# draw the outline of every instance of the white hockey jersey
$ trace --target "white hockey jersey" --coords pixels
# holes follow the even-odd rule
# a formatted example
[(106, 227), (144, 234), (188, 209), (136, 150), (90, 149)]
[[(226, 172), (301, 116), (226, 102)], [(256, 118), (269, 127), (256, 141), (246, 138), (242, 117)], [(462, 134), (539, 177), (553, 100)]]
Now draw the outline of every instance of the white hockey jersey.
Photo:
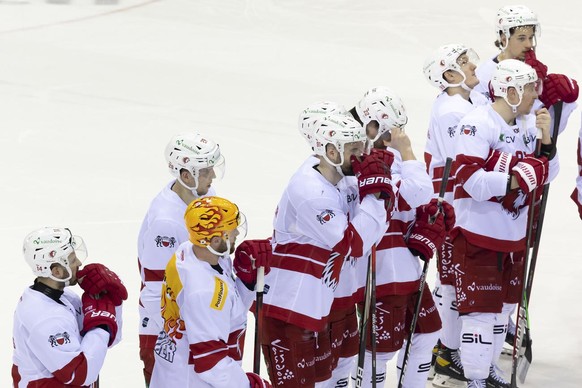
[[(351, 214), (346, 195), (324, 178), (314, 167), (320, 163), (316, 157), (310, 156), (291, 179), (278, 205), (274, 220), (273, 255), (270, 272), (265, 278), (264, 311), (266, 315), (312, 331), (321, 331), (325, 326), (334, 298), (334, 293), (343, 274), (342, 268), (351, 268), (353, 258), (363, 256), (382, 235), (386, 228), (386, 212), (383, 201), (367, 195), (360, 204), (358, 199), (350, 197), (349, 201), (357, 201), (357, 214)], [(346, 291), (351, 286), (346, 285)]]
[[(139, 330), (140, 335), (153, 335), (157, 336), (162, 329), (162, 320), (160, 314), (160, 304), (161, 286), (166, 266), (169, 260), (180, 244), (188, 240), (189, 236), (184, 221), (184, 214), (188, 205), (171, 189), (173, 184), (178, 182), (173, 180), (154, 198), (142, 223), (138, 239), (138, 261), (142, 285), (140, 293), (139, 304), (140, 323)], [(210, 188), (208, 196), (215, 195), (214, 189)]]
[(158, 337), (155, 347), (155, 364), (150, 385), (151, 388), (169, 387), (192, 388), (249, 388), (249, 381), (241, 366), (248, 310), (253, 300), (254, 293), (246, 288), (239, 279), (234, 279), (230, 256), (221, 257), (217, 266), (212, 266), (194, 255), (191, 242), (187, 241), (180, 246), (167, 265), (163, 285), (161, 302), (163, 321), (163, 330)]
[[(428, 169), (428, 173), (432, 180), (435, 196), (438, 196), (446, 162), (447, 157), (455, 158), (455, 146), (456, 134), (458, 131), (457, 125), (462, 117), (472, 110), (477, 106), (483, 105), (488, 103), (487, 98), (478, 92), (472, 91), (470, 94), (470, 101), (466, 100), (458, 94), (450, 96), (444, 91), (438, 96), (433, 104), (431, 111), (424, 156), (426, 165)], [(454, 168), (451, 168), (452, 176), (450, 174), (444, 199), (452, 205), (453, 199), (454, 175)]]
[[(80, 334), (83, 319), (81, 301), (78, 295), (66, 288), (62, 294), (47, 287), (46, 293), (29, 288), (24, 291), (14, 313), (13, 336), (14, 349), (12, 374), (14, 387), (72, 387), (91, 386), (97, 379), (107, 352), (109, 334), (104, 330), (97, 328), (86, 333), (83, 338)], [(116, 311), (119, 330), (115, 343), (119, 342), (121, 334), (121, 307)]]
[[(421, 268), (419, 259), (411, 253), (406, 244), (405, 239), (408, 228), (415, 219), (415, 208), (429, 202), (433, 196), (432, 183), (426, 171), (425, 163), (416, 160), (402, 161), (400, 153), (396, 150), (389, 148), (395, 157), (391, 170), (393, 183), (396, 189), (396, 201), (394, 210), (388, 227), (377, 246), (376, 252), (376, 297), (382, 297), (388, 295), (405, 295), (418, 291)], [(367, 258), (357, 261), (358, 292), (356, 301), (362, 301), (364, 296), (367, 272)]]
[(576, 203), (579, 208), (582, 208), (582, 124), (579, 133), (579, 137), (577, 149), (577, 157), (578, 171), (578, 175), (576, 179), (576, 187), (573, 192), (571, 196), (572, 200)]
[[(533, 154), (536, 142), (535, 114), (518, 117), (516, 125), (508, 125), (498, 113), (494, 111), (491, 105), (479, 106), (459, 121), (458, 139), (455, 148), (457, 168), (454, 205), (456, 216), (456, 225), (471, 244), (489, 249), (494, 249), (501, 252), (513, 252), (525, 249), (526, 226), (528, 215), (527, 201), (522, 197), (523, 205), (505, 209), (501, 202), (506, 193), (508, 175), (502, 172), (486, 171), (482, 168), (491, 149), (508, 152), (520, 158), (524, 156)], [(557, 154), (550, 162), (548, 182), (554, 179), (559, 169), (559, 162)]]

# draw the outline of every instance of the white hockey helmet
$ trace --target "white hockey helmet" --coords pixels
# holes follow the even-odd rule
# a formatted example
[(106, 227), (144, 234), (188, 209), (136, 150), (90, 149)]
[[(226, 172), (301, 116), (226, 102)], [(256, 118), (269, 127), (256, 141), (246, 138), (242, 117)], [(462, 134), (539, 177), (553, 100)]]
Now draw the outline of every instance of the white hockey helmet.
[[(343, 152), (344, 154), (344, 146), (349, 143), (356, 142), (361, 142), (365, 146), (367, 139), (365, 130), (354, 118), (348, 115), (335, 113), (324, 117), (316, 122), (313, 137), (314, 141), (313, 145), (314, 153), (323, 157), (329, 163), (334, 166), (338, 167), (342, 165), (344, 161)], [(341, 159), (339, 163), (334, 163), (327, 157), (326, 148), (327, 144), (332, 144), (339, 152)]]
[(380, 86), (369, 89), (356, 106), (356, 111), (362, 122), (365, 129), (371, 121), (375, 121), (379, 124), (378, 134), (370, 141), (374, 142), (380, 138), (380, 136), (387, 132), (390, 133), (393, 127), (403, 128), (406, 124), (408, 119), (403, 103), (398, 95), (388, 88)]
[[(465, 85), (466, 77), (461, 67), (464, 63), (459, 63), (459, 58), (464, 54), (468, 56), (468, 61), (475, 65), (479, 62), (479, 57), (473, 49), (467, 47), (462, 44), (448, 44), (438, 48), (433, 54), (426, 59), (423, 68), (423, 72), (428, 82), (432, 85), (438, 87), (442, 92), (449, 87), (463, 86), (466, 90), (469, 88)], [(458, 84), (451, 84), (445, 80), (444, 75), (445, 71), (454, 71), (460, 73), (463, 77), (463, 81)]]
[[(214, 172), (218, 180), (224, 176), (225, 160), (220, 151), (219, 145), (201, 134), (187, 133), (174, 136), (167, 145), (165, 151), (166, 160), (171, 174), (185, 187), (191, 190), (195, 190), (198, 185), (198, 179), (201, 170), (211, 168)], [(195, 180), (195, 187), (188, 187), (182, 180), (180, 176), (180, 170), (185, 169), (191, 173)]]
[[(68, 228), (50, 227), (45, 227), (32, 232), (25, 237), (23, 245), (23, 253), (26, 261), (31, 268), (34, 274), (39, 277), (47, 277), (59, 282), (67, 282), (72, 278), (71, 261), (70, 255), (74, 252), (77, 258), (82, 262), (87, 256), (87, 250), (84, 242), (82, 238), (78, 236), (74, 236)], [(68, 271), (69, 275), (66, 279), (58, 279), (52, 275), (51, 268), (52, 264), (60, 264)]]
[(314, 145), (313, 137), (315, 124), (316, 124), (317, 120), (321, 119), (327, 115), (334, 114), (334, 113), (346, 115), (347, 111), (343, 105), (334, 102), (326, 101), (322, 101), (311, 104), (300, 113), (298, 123), (298, 127), (299, 131), (313, 149)]
[[(495, 97), (502, 97), (512, 108), (515, 113), (517, 107), (521, 102), (524, 91), (526, 85), (530, 84), (534, 84), (537, 93), (541, 95), (541, 82), (538, 82), (537, 72), (526, 63), (519, 60), (512, 59), (508, 59), (500, 62), (494, 71), (490, 83), (491, 88)], [(519, 96), (519, 102), (515, 105), (510, 103), (507, 98), (508, 88), (514, 88), (517, 92)]]
[[(499, 9), (497, 13), (496, 26), (496, 32), (499, 42), (501, 42), (501, 35), (504, 34), (507, 40), (510, 38), (512, 29), (517, 27), (528, 26), (533, 26), (536, 40), (541, 34), (541, 26), (538, 20), (537, 15), (526, 6), (524, 5), (508, 5), (510, 6), (505, 6)], [(506, 44), (503, 48), (507, 47), (507, 41)]]

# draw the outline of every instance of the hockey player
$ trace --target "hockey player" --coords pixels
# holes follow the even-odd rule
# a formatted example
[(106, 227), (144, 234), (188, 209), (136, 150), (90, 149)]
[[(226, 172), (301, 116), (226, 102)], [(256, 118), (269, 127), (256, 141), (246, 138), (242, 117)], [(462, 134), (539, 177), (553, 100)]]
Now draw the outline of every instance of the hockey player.
[[(86, 256), (86, 248), (82, 238), (73, 235), (68, 228), (48, 227), (33, 231), (24, 239), (23, 256), (36, 277), (33, 285), (23, 292), (14, 314), (13, 346), (14, 344), (12, 375), (14, 387), (82, 387), (95, 386), (108, 349), (121, 340), (121, 304), (127, 297), (127, 291), (117, 276), (101, 264), (91, 264), (83, 270), (78, 269)], [(67, 287), (77, 284), (86, 290), (81, 298)]]
[[(333, 114), (316, 120), (311, 145), (315, 155), (309, 157), (291, 179), (278, 205), (274, 221), (273, 256), (270, 273), (265, 279), (264, 314), (264, 332), (262, 338), (262, 346), (271, 379), (276, 386), (291, 387), (329, 386), (335, 368), (345, 370), (349, 376), (350, 349), (348, 344), (357, 343), (357, 331), (351, 328), (355, 318), (347, 315), (347, 310), (331, 310), (340, 281), (349, 286), (354, 271), (355, 258), (362, 257), (381, 236), (386, 227), (387, 213), (386, 207), (391, 203), (392, 193), (389, 171), (381, 155), (367, 155), (361, 160), (364, 151), (366, 138), (363, 128), (353, 118), (340, 114)], [(359, 183), (359, 196), (347, 196), (344, 190), (345, 177), (355, 174)], [(345, 331), (350, 334), (343, 343), (330, 342), (330, 338)]]
[[(220, 197), (210, 196), (197, 199), (190, 203), (184, 215), (185, 224), (189, 234), (189, 240), (181, 244), (167, 265), (162, 286), (161, 313), (163, 320), (163, 328), (158, 337), (154, 350), (156, 359), (151, 381), (151, 388), (172, 386), (188, 388), (220, 387), (227, 388), (257, 388), (270, 387), (269, 383), (254, 373), (245, 373), (241, 365), (248, 308), (252, 304), (254, 284), (245, 285), (240, 278), (235, 280), (230, 254), (234, 253), (236, 239), (246, 236), (246, 219), (234, 203)], [(266, 257), (258, 257), (257, 250), (251, 251), (246, 246), (245, 255), (238, 255), (242, 251), (238, 248), (234, 266), (246, 269), (248, 283), (253, 270), (256, 280), (256, 269), (252, 269), (249, 257), (253, 254), (259, 265), (266, 265)]]
[[(421, 226), (415, 223), (415, 208), (430, 202), (433, 193), (432, 185), (423, 162), (416, 160), (410, 140), (403, 130), (408, 118), (402, 101), (393, 91), (384, 87), (376, 87), (367, 91), (356, 107), (350, 110), (351, 114), (364, 125), (369, 139), (375, 149), (387, 150), (393, 157), (391, 172), (396, 195), (395, 206), (388, 229), (377, 246), (376, 261), (376, 320), (379, 324), (376, 329), (377, 359), (376, 382), (381, 386), (386, 379), (386, 364), (403, 345), (409, 329), (419, 287), (422, 270), (418, 259), (419, 253), (412, 253), (406, 240), (410, 228), (415, 233), (425, 235), (433, 231), (437, 235), (444, 231), (441, 214), (438, 222)], [(425, 385), (430, 365), (432, 349), (437, 340), (441, 322), (427, 285), (422, 296), (422, 311), (413, 337), (403, 387), (419, 387)], [(359, 291), (360, 313), (363, 309), (363, 298), (366, 279), (367, 263), (360, 259), (357, 263)], [(364, 387), (372, 384), (372, 365), (371, 342), (368, 339), (363, 379)], [(434, 252), (427, 253), (427, 247), (421, 241), (439, 244), (431, 238), (426, 240), (412, 240), (410, 246), (422, 250), (424, 259), (429, 260)], [(401, 372), (404, 351), (399, 351), (398, 368)], [(422, 218), (421, 210), (417, 218)]]
[(160, 296), (164, 270), (170, 258), (180, 244), (188, 240), (188, 233), (184, 225), (183, 216), (188, 204), (198, 197), (214, 194), (213, 181), (221, 178), (224, 172), (225, 162), (219, 147), (215, 142), (200, 134), (188, 133), (176, 135), (172, 138), (165, 149), (165, 156), (170, 173), (174, 177), (153, 200), (143, 221), (138, 238), (138, 261), (142, 285), (139, 301), (139, 336), (140, 358), (144, 365), (143, 370), (146, 388), (149, 384), (154, 363), (154, 345), (158, 335), (162, 328), (162, 322), (160, 314)]
[[(473, 89), (480, 83), (475, 71), (479, 58), (473, 50), (461, 44), (448, 44), (437, 49), (425, 62), (423, 72), (428, 82), (443, 92), (438, 96), (432, 106), (425, 150), (425, 160), (428, 172), (433, 182), (435, 197), (439, 191), (446, 159), (455, 156), (454, 148), (459, 129), (457, 125), (462, 117), (477, 106), (487, 104), (487, 98)], [(461, 385), (464, 379), (460, 357), (457, 351), (460, 346), (460, 322), (456, 306), (454, 283), (454, 268), (451, 264), (452, 245), (449, 236), (440, 252), (438, 266), (438, 274), (434, 294), (443, 324), (440, 336), (438, 355), (436, 361), (433, 385), (437, 387), (450, 387), (458, 384), (454, 379)], [(444, 198), (449, 203), (453, 203), (454, 176), (450, 176)]]
[[(455, 290), (458, 310), (462, 320), (461, 339), (461, 358), (465, 377), (469, 380), (468, 387), (509, 387), (508, 383), (492, 369), (501, 351), (501, 344), (494, 341), (494, 325), (506, 325), (508, 313), (521, 296), (523, 281), (523, 263), (529, 205), (532, 191), (553, 179), (558, 171), (559, 165), (550, 136), (550, 117), (546, 108), (530, 113), (538, 95), (539, 85), (535, 69), (520, 61), (511, 59), (499, 62), (491, 81), (495, 102), (474, 109), (458, 123), (459, 133), (455, 148), (457, 168), (455, 198), (456, 224), (453, 253), (453, 264), (458, 267)], [(534, 156), (537, 129), (542, 131), (541, 156)]]
[(571, 195), (571, 199), (574, 201), (577, 206), (580, 218), (582, 219), (582, 124), (579, 133), (579, 139), (577, 149), (578, 176), (576, 179), (576, 187)]

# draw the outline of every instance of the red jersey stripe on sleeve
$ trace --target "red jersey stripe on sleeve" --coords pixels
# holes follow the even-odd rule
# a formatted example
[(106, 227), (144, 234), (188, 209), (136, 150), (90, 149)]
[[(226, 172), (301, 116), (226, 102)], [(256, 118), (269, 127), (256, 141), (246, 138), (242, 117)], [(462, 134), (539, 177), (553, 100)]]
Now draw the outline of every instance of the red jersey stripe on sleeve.
[(203, 342), (190, 345), (189, 364), (194, 366), (195, 372), (202, 373), (211, 369), (222, 359), (228, 356), (229, 350), (227, 344), (222, 341), (216, 340)]

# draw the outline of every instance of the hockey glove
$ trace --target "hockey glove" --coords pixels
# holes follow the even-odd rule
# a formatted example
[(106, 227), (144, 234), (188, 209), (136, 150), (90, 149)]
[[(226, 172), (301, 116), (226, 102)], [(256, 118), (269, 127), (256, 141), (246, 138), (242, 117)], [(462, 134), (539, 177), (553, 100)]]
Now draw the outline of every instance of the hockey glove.
[(580, 218), (581, 220), (582, 218), (582, 204), (578, 199), (578, 189), (576, 188), (571, 195), (571, 199), (574, 201), (577, 206)]
[(484, 171), (495, 171), (504, 173), (509, 174), (517, 162), (517, 159), (510, 153), (492, 149), (490, 152), (488, 157), (485, 162)]
[(372, 148), (369, 155), (379, 159), (391, 170), (392, 165), (394, 161), (394, 154), (391, 152), (387, 150)]
[(98, 299), (87, 292), (84, 292), (82, 296), (82, 305), (84, 317), (83, 320), (83, 327), (80, 334), (84, 336), (84, 335), (91, 330), (99, 327), (109, 332), (110, 336), (108, 346), (111, 346), (115, 339), (118, 329), (115, 313), (115, 305), (106, 294)]
[(535, 50), (531, 50), (525, 53), (525, 63), (532, 67), (536, 72), (538, 77), (538, 79), (543, 80), (546, 78), (548, 69), (546, 65), (539, 61), (536, 57)]
[(385, 201), (389, 215), (394, 205), (394, 194), (392, 186), (390, 168), (383, 160), (385, 155), (373, 154), (371, 155), (366, 155), (361, 162), (356, 156), (351, 156), (352, 167), (358, 182), (360, 200), (361, 202), (366, 195), (379, 193), (379, 197)]
[(115, 273), (102, 264), (96, 263), (92, 263), (79, 270), (77, 274), (78, 281), (81, 288), (88, 293), (92, 295), (101, 295), (106, 293), (115, 306), (121, 305), (123, 300), (128, 299), (128, 293), (123, 283)]
[[(441, 203), (442, 212), (444, 216), (444, 222), (446, 233), (452, 230), (455, 224), (456, 220), (454, 209), (452, 205), (447, 202), (443, 200)], [(419, 208), (420, 209), (422, 208), (425, 213), (434, 215), (439, 211), (438, 198), (433, 198), (428, 204), (424, 205)], [(417, 219), (419, 214), (417, 209)]]
[(562, 101), (566, 103), (570, 103), (577, 100), (579, 93), (579, 88), (576, 80), (570, 78), (562, 74), (548, 74), (543, 83), (543, 89), (542, 93), (539, 97), (539, 100), (548, 108), (559, 101)]
[(264, 379), (260, 376), (256, 374), (251, 372), (247, 372), (246, 374), (249, 380), (250, 384), (250, 388), (272, 388), (272, 386), (269, 381), (268, 381)]
[(544, 156), (537, 158), (530, 156), (526, 156), (517, 163), (512, 169), (513, 175), (516, 179), (520, 189), (525, 193), (529, 193), (534, 189), (545, 184), (548, 177), (548, 172), (549, 164), (548, 159)]
[(446, 233), (446, 229), (443, 214), (439, 212), (437, 213), (429, 210), (430, 205), (425, 205), (417, 208), (417, 218), (411, 229), (409, 236), (407, 240), (407, 245), (409, 249), (415, 256), (419, 256), (422, 260), (427, 261), (431, 259), (436, 252), (437, 247), (441, 247), (444, 241)]
[(266, 275), (270, 270), (270, 262), (272, 258), (272, 248), (270, 239), (264, 239), (262, 240), (244, 240), (236, 249), (233, 264), (234, 270), (238, 278), (247, 285), (252, 285), (253, 289), (257, 279), (257, 269), (260, 267), (264, 267)]

